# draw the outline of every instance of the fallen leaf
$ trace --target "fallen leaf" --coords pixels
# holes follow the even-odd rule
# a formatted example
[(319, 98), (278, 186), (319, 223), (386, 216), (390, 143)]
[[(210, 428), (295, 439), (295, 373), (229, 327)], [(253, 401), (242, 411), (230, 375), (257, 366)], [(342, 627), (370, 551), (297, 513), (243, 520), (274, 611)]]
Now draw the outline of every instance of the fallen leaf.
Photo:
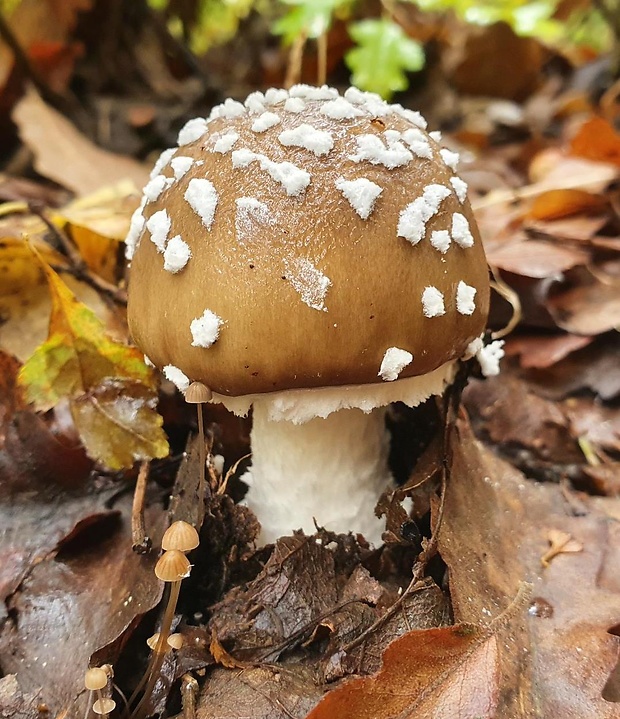
[(82, 258), (90, 269), (103, 278), (111, 282), (116, 282), (119, 262), (119, 243), (123, 241), (129, 229), (130, 218), (138, 203), (138, 196), (133, 182), (125, 181), (73, 201), (53, 214), (52, 219), (69, 234), (79, 249)]
[(577, 541), (573, 539), (569, 533), (558, 530), (552, 529), (547, 532), (547, 536), (550, 547), (542, 556), (540, 561), (543, 567), (547, 568), (552, 560), (560, 554), (567, 553), (574, 553), (583, 551), (583, 546)]
[[(0, 235), (8, 231), (15, 231), (16, 236), (6, 236), (0, 240), (0, 272), (3, 280), (0, 286), (0, 348), (14, 355), (22, 361), (26, 361), (47, 336), (51, 304), (50, 292), (46, 275), (41, 265), (33, 260), (32, 253), (21, 235), (23, 230), (30, 238), (30, 243), (48, 263), (60, 268), (66, 267), (66, 259), (47, 244), (32, 235), (45, 230), (43, 223), (38, 218), (28, 217), (13, 228), (7, 227), (7, 223), (0, 222)], [(93, 288), (66, 273), (65, 282), (81, 301), (88, 305), (107, 326), (116, 324), (113, 313), (98, 293)]]
[[(106, 521), (94, 526), (84, 526), (53, 555), (39, 561), (8, 601), (11, 619), (5, 622), (0, 633), (0, 648), (5, 672), (18, 674), (23, 693), (36, 693), (40, 702), (47, 705), (53, 717), (65, 712), (66, 719), (83, 719), (88, 698), (83, 686), (84, 674), (95, 652), (99, 663), (116, 661), (120, 645), (116, 640), (142, 615), (156, 606), (162, 596), (162, 583), (157, 580), (153, 571), (156, 555), (137, 555), (132, 551), (130, 522), (131, 500), (127, 498), (113, 508)], [(156, 521), (151, 513), (151, 528), (157, 540), (162, 536), (161, 520), (166, 517), (157, 506)]]
[(617, 360), (620, 349), (620, 341), (615, 333), (601, 337), (584, 348), (573, 352), (549, 368), (527, 370), (526, 380), (537, 394), (554, 399), (562, 399), (584, 389), (590, 390), (606, 401), (611, 400), (620, 394), (620, 365)]
[(570, 148), (573, 154), (592, 160), (607, 162), (620, 166), (620, 136), (608, 121), (600, 117), (593, 117), (583, 123), (571, 141)]
[[(319, 621), (346, 608), (349, 613), (348, 621), (354, 625), (366, 623), (365, 606), (376, 601), (377, 580), (356, 585), (358, 592), (347, 590), (348, 581), (363, 552), (353, 538), (326, 535), (317, 537), (298, 534), (279, 539), (263, 570), (243, 591), (234, 590), (213, 608), (210, 626), (230, 654), (238, 661), (274, 661), (285, 651), (300, 645), (310, 637)], [(334, 551), (324, 545), (331, 541), (337, 542)]]
[(525, 226), (529, 233), (553, 240), (561, 240), (576, 241), (585, 243), (594, 242), (596, 236), (609, 220), (606, 215), (592, 217), (584, 214), (561, 219), (526, 221)]
[(392, 642), (384, 652), (381, 671), (373, 676), (350, 680), (330, 692), (309, 715), (306, 719), (389, 719), (393, 717), (424, 719), (441, 716), (463, 719), (493, 719), (498, 699), (498, 649), (496, 636), (491, 632), (473, 625), (464, 624), (442, 628), (413, 631)]
[(166, 456), (169, 449), (161, 426), (162, 420), (155, 410), (156, 395), (153, 389), (153, 373), (144, 363), (142, 355), (137, 349), (116, 342), (107, 337), (101, 323), (90, 309), (79, 302), (55, 272), (35, 254), (37, 261), (42, 262), (52, 296), (52, 311), (48, 338), (22, 367), (19, 378), (26, 391), (27, 398), (40, 410), (48, 410), (62, 399), (69, 399), (75, 424), (90, 456), (114, 469), (132, 465), (134, 461)]
[(113, 185), (122, 180), (130, 179), (139, 189), (148, 181), (149, 170), (144, 166), (128, 157), (113, 154), (97, 147), (74, 127), (69, 120), (46, 104), (35, 91), (30, 89), (14, 108), (12, 116), (17, 126), (22, 140), (35, 154), (35, 167), (40, 174), (59, 183), (81, 196), (90, 194), (105, 186)]
[(584, 267), (574, 269), (566, 275), (562, 283), (555, 284), (547, 299), (546, 304), (558, 326), (569, 332), (580, 335), (596, 335), (620, 327), (620, 292), (617, 284), (612, 282), (603, 282)]
[(558, 189), (545, 192), (536, 197), (529, 208), (528, 216), (536, 220), (553, 220), (587, 212), (599, 211), (607, 205), (606, 199), (598, 195), (578, 189)]
[(157, 396), (148, 386), (131, 378), (111, 379), (100, 379), (98, 385), (74, 397), (71, 402), (72, 416), (81, 439), (90, 456), (114, 470), (132, 466), (137, 460), (165, 457), (168, 453), (168, 445), (162, 429), (162, 418), (157, 412)]
[(60, 407), (45, 417), (39, 416), (25, 403), (22, 390), (16, 380), (21, 365), (16, 359), (0, 351), (0, 484), (7, 495), (11, 496), (35, 480), (68, 488), (80, 487), (92, 468), (92, 464), (83, 451), (71, 422), (67, 423), (62, 415), (64, 408)]
[(324, 692), (323, 688), (316, 685), (313, 667), (298, 663), (291, 667), (281, 666), (266, 666), (234, 671), (218, 668), (210, 672), (201, 691), (196, 713), (196, 719), (291, 719), (305, 719), (310, 711), (320, 699)]
[(584, 336), (563, 334), (561, 335), (514, 335), (506, 338), (505, 350), (506, 356), (512, 356), (519, 355), (521, 368), (549, 368), (566, 357), (573, 352), (589, 345), (595, 338)]
[(0, 706), (3, 710), (4, 716), (19, 719), (40, 719), (41, 715), (40, 709), (42, 704), (36, 694), (24, 695), (20, 688), (16, 674), (9, 674), (0, 678)]
[(474, 417), (474, 425), (477, 431), (484, 434), (485, 438), (496, 446), (501, 453), (511, 453), (513, 460), (520, 448), (525, 448), (537, 459), (541, 474), (547, 468), (552, 472), (554, 463), (558, 465), (557, 472), (567, 464), (580, 462), (582, 455), (576, 442), (567, 431), (569, 421), (561, 408), (554, 402), (537, 395), (524, 380), (505, 370), (499, 377), (470, 383), (464, 394), (464, 403)]
[(243, 662), (240, 662), (230, 655), (224, 648), (220, 642), (214, 630), (212, 629), (209, 650), (215, 662), (229, 669), (235, 669), (246, 668), (250, 666)]
[(578, 248), (563, 246), (555, 243), (532, 240), (523, 242), (515, 243), (508, 243), (490, 250), (487, 254), (487, 260), (491, 266), (517, 274), (540, 279), (557, 276), (574, 266), (586, 264), (589, 255)]
[(593, 444), (606, 450), (620, 452), (620, 413), (616, 407), (608, 407), (599, 402), (593, 402), (590, 398), (580, 397), (573, 397), (563, 402), (563, 410), (569, 419), (571, 435), (576, 438), (585, 438)]
[[(617, 716), (617, 705), (605, 701), (600, 694), (617, 662), (619, 640), (607, 632), (620, 618), (620, 586), (617, 580), (617, 557), (613, 523), (599, 507), (618, 512), (620, 500), (598, 498), (599, 504), (580, 494), (584, 510), (577, 516), (558, 485), (533, 482), (475, 442), (464, 422), (459, 425), (460, 442), (453, 445), (454, 461), (447, 493), (443, 522), (439, 540), (441, 556), (449, 567), (450, 589), (456, 621), (478, 623), (499, 612), (521, 581), (531, 582), (533, 597), (527, 617), (515, 622), (501, 654), (501, 695), (497, 716), (578, 717), (582, 719), (611, 719)], [(579, 538), (585, 550), (570, 556), (570, 572), (563, 561), (552, 562), (544, 571), (540, 563), (540, 527), (551, 526)]]

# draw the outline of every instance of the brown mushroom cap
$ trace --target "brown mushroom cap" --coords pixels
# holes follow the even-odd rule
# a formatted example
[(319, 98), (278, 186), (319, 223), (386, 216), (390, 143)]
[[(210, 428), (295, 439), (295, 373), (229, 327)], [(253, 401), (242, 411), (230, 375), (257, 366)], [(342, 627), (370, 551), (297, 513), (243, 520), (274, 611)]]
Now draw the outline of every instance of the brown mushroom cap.
[[(200, 136), (179, 148), (145, 194), (156, 199), (146, 202), (141, 212), (147, 221), (133, 258), (129, 289), (129, 324), (134, 340), (157, 366), (179, 368), (190, 380), (203, 382), (219, 394), (234, 396), (292, 389), (382, 382), (378, 375), (387, 350), (395, 347), (414, 356), (399, 372), (400, 378), (425, 374), (463, 354), (468, 344), (484, 330), (488, 313), (489, 287), (486, 259), (464, 186), (448, 165), (455, 159), (421, 128), (417, 116), (358, 92), (347, 93), (347, 99), (311, 99), (314, 95), (292, 90), (295, 102), (290, 103), (284, 90), (266, 97), (254, 93), (244, 106), (230, 101), (207, 122), (196, 120), (182, 139)], [(192, 255), (178, 271), (165, 270), (164, 242), (177, 237), (187, 245)], [(206, 313), (207, 340), (192, 333), (192, 324)], [(360, 183), (379, 196), (363, 204), (363, 186), (344, 184), (363, 178), (376, 186)], [(414, 140), (409, 143), (402, 136), (411, 129)], [(137, 231), (145, 221), (137, 213)], [(374, 152), (379, 141), (387, 152)], [(445, 189), (437, 200), (437, 185)], [(403, 148), (412, 158), (404, 162)]]

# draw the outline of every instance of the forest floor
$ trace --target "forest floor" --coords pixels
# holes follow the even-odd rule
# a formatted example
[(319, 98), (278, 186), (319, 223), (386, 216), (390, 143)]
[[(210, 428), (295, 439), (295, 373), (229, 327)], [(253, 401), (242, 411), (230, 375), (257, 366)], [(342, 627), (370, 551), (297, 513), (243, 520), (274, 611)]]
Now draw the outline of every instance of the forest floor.
[[(110, 664), (116, 685), (129, 696), (148, 662), (147, 638), (155, 631), (162, 612), (162, 586), (153, 573), (163, 531), (172, 518), (203, 524), (190, 578), (183, 583), (174, 627), (184, 638), (182, 649), (167, 654), (152, 697), (151, 711), (200, 719), (371, 719), (395, 717), (611, 719), (620, 716), (620, 155), (618, 84), (610, 79), (605, 57), (564, 57), (531, 39), (517, 37), (506, 25), (452, 29), (449, 44), (438, 20), (427, 67), (396, 100), (421, 111), (449, 147), (461, 153), (460, 175), (466, 180), (494, 279), (490, 329), (507, 342), (499, 377), (471, 377), (458, 408), (431, 401), (416, 409), (391, 408), (392, 464), (401, 488), (380, 503), (386, 518), (386, 545), (373, 551), (359, 538), (320, 532), (313, 538), (297, 534), (255, 551), (256, 520), (243, 505), (239, 468), (248, 463), (250, 422), (205, 405), (209, 453), (206, 516), (195, 515), (199, 459), (195, 415), (167, 381), (155, 389), (149, 368), (135, 369), (133, 350), (118, 361), (126, 383), (89, 385), (75, 377), (43, 386), (63, 347), (72, 346), (79, 364), (93, 364), (108, 342), (128, 341), (123, 240), (153, 162), (189, 117), (207, 115), (215, 102), (284, 83), (288, 59), (258, 17), (245, 23), (230, 43), (195, 59), (140, 2), (29, 2), (0, 29), (0, 156), (0, 523), (0, 718), (83, 719), (91, 699), (83, 684), (86, 667)], [(94, 397), (116, 418), (138, 381), (141, 424), (130, 437), (116, 437), (108, 419), (87, 420), (80, 409)], [(144, 503), (147, 542), (132, 525), (132, 498), (139, 468), (125, 469), (128, 455), (153, 457)], [(336, 23), (328, 38), (328, 82), (346, 88), (346, 32)], [(17, 376), (27, 362), (37, 393), (34, 407)], [(300, 79), (314, 82), (316, 55), (310, 46)], [(153, 407), (156, 397), (171, 451), (167, 457)], [(107, 471), (88, 457), (105, 439)]]

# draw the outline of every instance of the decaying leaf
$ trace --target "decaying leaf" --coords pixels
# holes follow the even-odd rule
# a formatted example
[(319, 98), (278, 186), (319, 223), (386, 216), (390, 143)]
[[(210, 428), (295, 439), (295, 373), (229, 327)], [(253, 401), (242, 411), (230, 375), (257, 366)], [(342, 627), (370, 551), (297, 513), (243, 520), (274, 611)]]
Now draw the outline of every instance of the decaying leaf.
[(583, 547), (579, 542), (572, 538), (570, 534), (559, 530), (552, 529), (548, 531), (547, 536), (550, 546), (548, 550), (541, 556), (541, 563), (545, 568), (548, 567), (553, 558), (564, 553), (573, 553), (583, 551)]
[(391, 643), (383, 655), (383, 664), (379, 673), (373, 676), (348, 681), (329, 693), (309, 715), (307, 719), (392, 719), (396, 717), (411, 719), (430, 719), (441, 716), (463, 719), (493, 719), (497, 705), (499, 672), (497, 638), (493, 633), (475, 626), (465, 624), (442, 628), (413, 631)]
[[(131, 550), (130, 503), (126, 497), (108, 516), (108, 521), (99, 524), (98, 531), (88, 534), (88, 524), (79, 527), (57, 552), (37, 564), (7, 603), (13, 619), (5, 622), (0, 631), (0, 647), (5, 672), (19, 674), (21, 692), (25, 694), (37, 694), (40, 704), (46, 704), (53, 717), (63, 716), (67, 719), (83, 719), (87, 701), (82, 678), (93, 654), (97, 651), (97, 664), (116, 661), (120, 645), (113, 644), (139, 616), (152, 609), (161, 599), (162, 586), (153, 573), (156, 555), (137, 555)], [(158, 508), (158, 520), (151, 514), (151, 529), (157, 540), (161, 537), (164, 516)]]
[(112, 185), (124, 179), (131, 179), (139, 189), (148, 181), (148, 169), (133, 159), (108, 152), (98, 147), (78, 131), (69, 120), (45, 103), (34, 90), (30, 90), (14, 108), (13, 117), (23, 141), (35, 153), (35, 164), (40, 173), (73, 191), (80, 196), (88, 194), (108, 185)]
[(53, 220), (70, 235), (78, 248), (82, 258), (89, 268), (105, 279), (111, 282), (115, 281), (119, 255), (119, 243), (123, 241), (129, 229), (129, 220), (138, 203), (138, 197), (134, 183), (127, 180), (114, 185), (106, 187), (92, 194), (75, 200), (54, 213)]
[[(498, 716), (579, 717), (583, 719), (611, 719), (617, 716), (617, 705), (604, 700), (601, 693), (618, 660), (619, 639), (607, 632), (620, 618), (620, 586), (617, 581), (616, 521), (601, 509), (606, 508), (617, 516), (619, 500), (607, 498), (597, 504), (581, 494), (577, 514), (558, 485), (533, 482), (474, 442), (464, 422), (460, 427), (461, 442), (454, 448), (455, 459), (440, 537), (440, 551), (450, 570), (450, 589), (456, 621), (477, 623), (497, 614), (524, 580), (532, 584), (532, 600), (526, 617), (515, 617), (511, 632), (501, 644), (501, 690)], [(544, 568), (540, 564), (541, 548), (540, 528), (551, 526), (580, 540), (584, 550)]]
[(161, 426), (162, 420), (155, 410), (156, 396), (153, 389), (153, 375), (138, 350), (111, 340), (93, 312), (80, 303), (49, 265), (43, 263), (52, 296), (52, 312), (48, 339), (40, 346), (22, 368), (19, 377), (28, 398), (39, 410), (48, 410), (62, 399), (69, 399), (74, 421), (87, 450), (92, 457), (114, 469), (128, 466), (141, 459), (167, 456), (168, 446)]

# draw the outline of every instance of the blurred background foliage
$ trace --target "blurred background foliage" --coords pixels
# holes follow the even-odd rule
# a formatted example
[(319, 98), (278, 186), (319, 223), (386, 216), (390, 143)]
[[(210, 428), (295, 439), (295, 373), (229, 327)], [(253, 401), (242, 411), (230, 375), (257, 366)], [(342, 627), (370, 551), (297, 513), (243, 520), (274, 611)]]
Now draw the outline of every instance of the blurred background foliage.
[[(581, 0), (539, 0), (532, 2), (515, 0), (382, 0), (382, 18), (358, 20), (365, 15), (364, 0), (148, 0), (152, 8), (162, 13), (172, 34), (186, 41), (193, 52), (199, 56), (215, 45), (229, 41), (236, 33), (239, 23), (253, 11), (266, 18), (274, 35), (279, 36), (285, 45), (292, 45), (301, 38), (315, 40), (327, 33), (335, 20), (344, 22), (349, 36), (354, 45), (345, 58), (355, 84), (363, 89), (377, 92), (387, 98), (407, 88), (407, 72), (423, 69), (425, 61), (422, 38), (411, 37), (402, 20), (407, 6), (414, 6), (420, 11), (436, 19), (455, 16), (472, 25), (488, 26), (500, 22), (508, 24), (516, 34), (533, 37), (555, 48), (581, 49), (597, 54), (611, 49), (618, 37), (619, 9), (615, 0), (592, 2)], [(20, 0), (3, 0), (6, 4), (14, 5)], [(376, 61), (380, 54), (382, 63)]]

